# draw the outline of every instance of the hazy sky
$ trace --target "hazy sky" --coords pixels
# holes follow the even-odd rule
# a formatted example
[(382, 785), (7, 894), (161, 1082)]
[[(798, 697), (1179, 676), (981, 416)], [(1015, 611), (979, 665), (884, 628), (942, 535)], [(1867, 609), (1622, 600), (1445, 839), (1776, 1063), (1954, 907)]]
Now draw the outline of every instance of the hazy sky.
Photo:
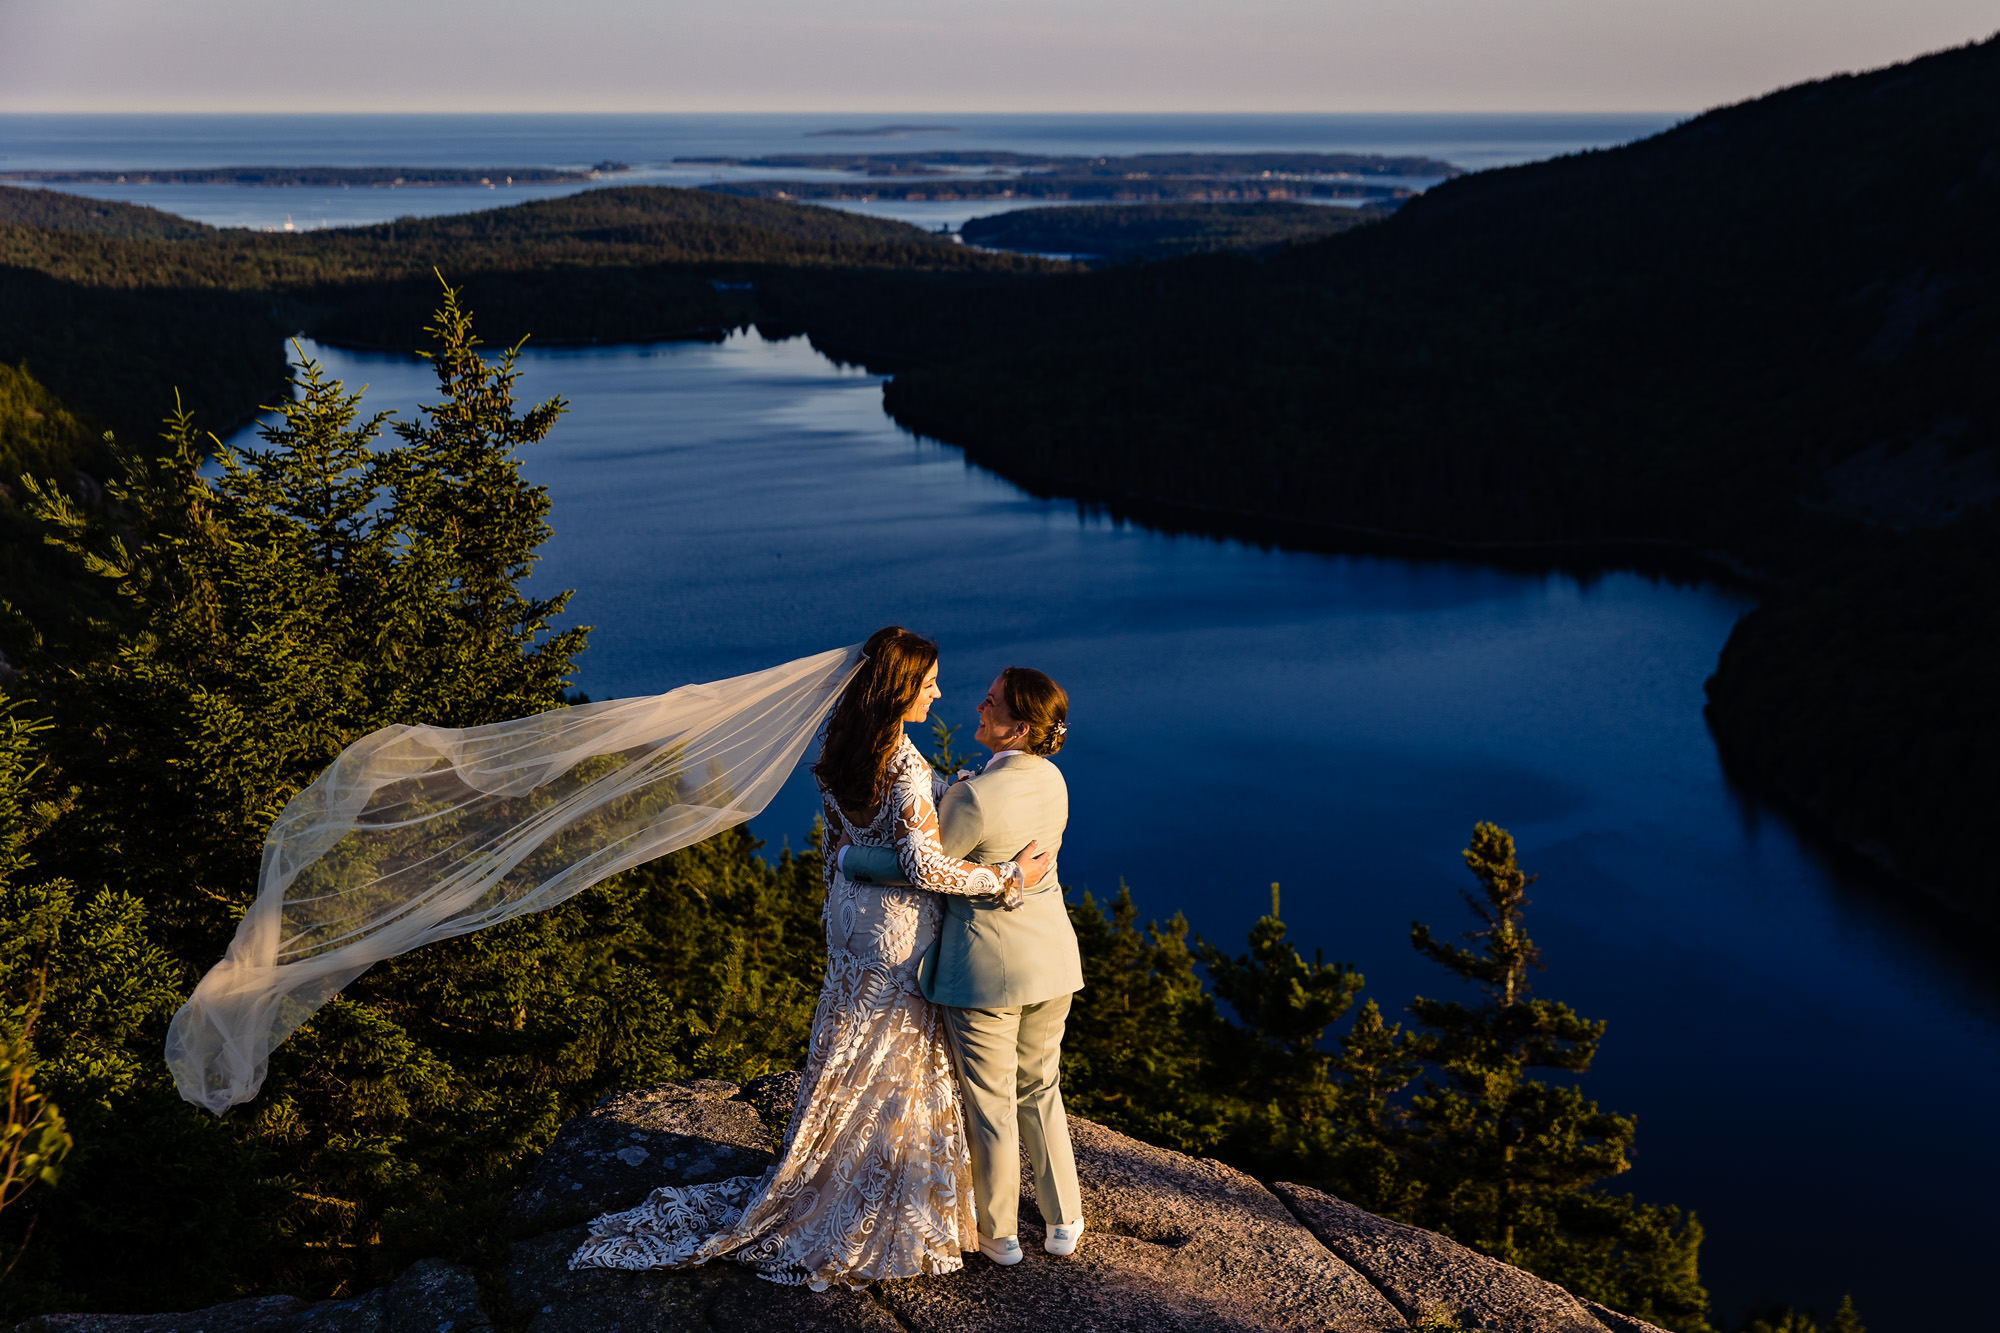
[(279, 110), (877, 111), (1182, 110), (1696, 110), (1835, 71), (1868, 68), (1991, 34), (2000, 24), (2000, 0), (838, 0), (345, 0), (319, 5), (263, 0), (0, 0), (0, 111)]

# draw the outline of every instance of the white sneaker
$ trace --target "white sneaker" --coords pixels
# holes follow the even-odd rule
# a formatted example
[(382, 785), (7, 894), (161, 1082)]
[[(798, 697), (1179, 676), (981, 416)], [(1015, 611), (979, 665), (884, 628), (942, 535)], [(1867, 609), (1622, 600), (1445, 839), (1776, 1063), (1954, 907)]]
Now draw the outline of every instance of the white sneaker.
[(1065, 1256), (1073, 1254), (1085, 1228), (1085, 1222), (1080, 1218), (1076, 1221), (1049, 1226), (1044, 1241), (1044, 1248), (1050, 1255)]
[(1017, 1237), (1008, 1237), (995, 1239), (979, 1236), (978, 1241), (979, 1251), (993, 1262), (1001, 1266), (1009, 1266), (1019, 1263), (1023, 1256), (1021, 1247)]

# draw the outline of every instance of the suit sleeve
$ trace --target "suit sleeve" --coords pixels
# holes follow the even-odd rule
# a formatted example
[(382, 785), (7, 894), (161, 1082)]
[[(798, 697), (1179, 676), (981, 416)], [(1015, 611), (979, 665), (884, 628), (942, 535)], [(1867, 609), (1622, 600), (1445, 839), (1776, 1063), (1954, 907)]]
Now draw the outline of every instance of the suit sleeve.
[(894, 763), (890, 797), (895, 845), (905, 876), (914, 887), (932, 892), (969, 897), (997, 897), (1008, 911), (1020, 907), (1023, 898), (1019, 866), (1011, 860), (992, 867), (980, 866), (944, 854), (938, 838), (939, 827), (929, 766), (906, 740)]
[(984, 821), (974, 782), (962, 781), (948, 788), (939, 806), (940, 831), (938, 840), (945, 855), (957, 859), (969, 859), (984, 839)]
[(854, 844), (847, 848), (841, 860), (847, 878), (855, 883), (888, 884), (906, 884), (898, 855), (894, 848)]
[[(960, 782), (948, 789), (939, 807), (939, 841), (944, 855), (954, 859), (968, 859), (981, 842), (984, 834), (983, 814), (972, 782)], [(854, 882), (881, 885), (908, 884), (895, 848), (849, 845), (842, 859), (847, 877)]]

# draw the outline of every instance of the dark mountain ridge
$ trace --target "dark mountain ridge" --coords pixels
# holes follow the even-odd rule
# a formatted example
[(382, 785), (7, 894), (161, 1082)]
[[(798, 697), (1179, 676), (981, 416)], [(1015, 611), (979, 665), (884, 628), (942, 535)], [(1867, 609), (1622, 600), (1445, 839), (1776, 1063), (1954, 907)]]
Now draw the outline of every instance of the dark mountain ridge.
[[(912, 228), (797, 205), (653, 188), (614, 189), (461, 217), (292, 236), (172, 231), (169, 220), (0, 188), (0, 360), (20, 360), (72, 404), (123, 423), (154, 418), (176, 384), (208, 394), (196, 405), (225, 420), (277, 384), (280, 338), (296, 330), (342, 342), (402, 347), (430, 301), (433, 264), (465, 284), (490, 336), (617, 340), (702, 333), (754, 320), (771, 332), (807, 331), (830, 353), (898, 374), (886, 397), (898, 419), (1033, 487), (1100, 498), (1185, 525), (1333, 543), (1382, 538), (1484, 550), (1703, 552), (1762, 581), (1768, 600), (1733, 636), (1710, 687), (1712, 726), (1735, 770), (1873, 862), (1971, 913), (2000, 918), (2000, 884), (1977, 837), (2000, 765), (2000, 543), (1993, 512), (2000, 417), (2000, 38), (1718, 109), (1645, 142), (1447, 181), (1385, 220), (1260, 256), (1213, 255), (1085, 273), (949, 245)], [(69, 220), (10, 216), (30, 206), (75, 209)]]
[(1379, 219), (1380, 210), (1370, 205), (1352, 208), (1277, 201), (1246, 203), (1135, 203), (1022, 209), (970, 219), (959, 231), (966, 243), (992, 248), (1061, 255), (1090, 262), (1131, 263), (1220, 250), (1258, 250), (1315, 239)]
[[(1028, 342), (930, 339), (952, 353), (895, 380), (887, 399), (897, 418), (1003, 472), (1050, 490), (1088, 494), (1197, 526), (1396, 536), (1444, 545), (1666, 547), (1708, 552), (1764, 581), (1770, 599), (1733, 637), (1711, 687), (1711, 723), (1735, 769), (1867, 858), (1961, 909), (2000, 918), (2000, 882), (1978, 841), (1984, 793), (2000, 790), (2000, 592), (1991, 481), (2000, 433), (2000, 39), (1869, 73), (1838, 76), (1704, 114), (1652, 140), (1448, 181), (1381, 222), (1260, 259), (1226, 255), (1102, 273), (1050, 289), (1069, 298)], [(1025, 321), (983, 311), (977, 328), (1015, 335)]]

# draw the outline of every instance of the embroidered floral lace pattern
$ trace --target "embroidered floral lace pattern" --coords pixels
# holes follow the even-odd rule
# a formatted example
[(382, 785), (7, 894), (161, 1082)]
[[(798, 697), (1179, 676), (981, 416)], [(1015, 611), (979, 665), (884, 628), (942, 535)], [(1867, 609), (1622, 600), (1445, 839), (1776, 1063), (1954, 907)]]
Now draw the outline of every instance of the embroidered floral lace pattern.
[(763, 1175), (685, 1187), (661, 1187), (633, 1210), (597, 1217), (569, 1267), (679, 1268), (726, 1256), (779, 1283), (858, 1286), (881, 1279), (955, 1271), (976, 1241), (969, 1160), (947, 1045), (937, 1012), (917, 991), (916, 968), (936, 936), (941, 910), (934, 893), (989, 895), (1002, 892), (1010, 867), (983, 867), (945, 857), (938, 843), (935, 804), (941, 784), (906, 737), (890, 761), (891, 793), (868, 827), (856, 827), (821, 789), (830, 843), (839, 829), (858, 845), (893, 846), (914, 889), (856, 886), (826, 861), (825, 929), (828, 957), (799, 1098), (775, 1165)]

